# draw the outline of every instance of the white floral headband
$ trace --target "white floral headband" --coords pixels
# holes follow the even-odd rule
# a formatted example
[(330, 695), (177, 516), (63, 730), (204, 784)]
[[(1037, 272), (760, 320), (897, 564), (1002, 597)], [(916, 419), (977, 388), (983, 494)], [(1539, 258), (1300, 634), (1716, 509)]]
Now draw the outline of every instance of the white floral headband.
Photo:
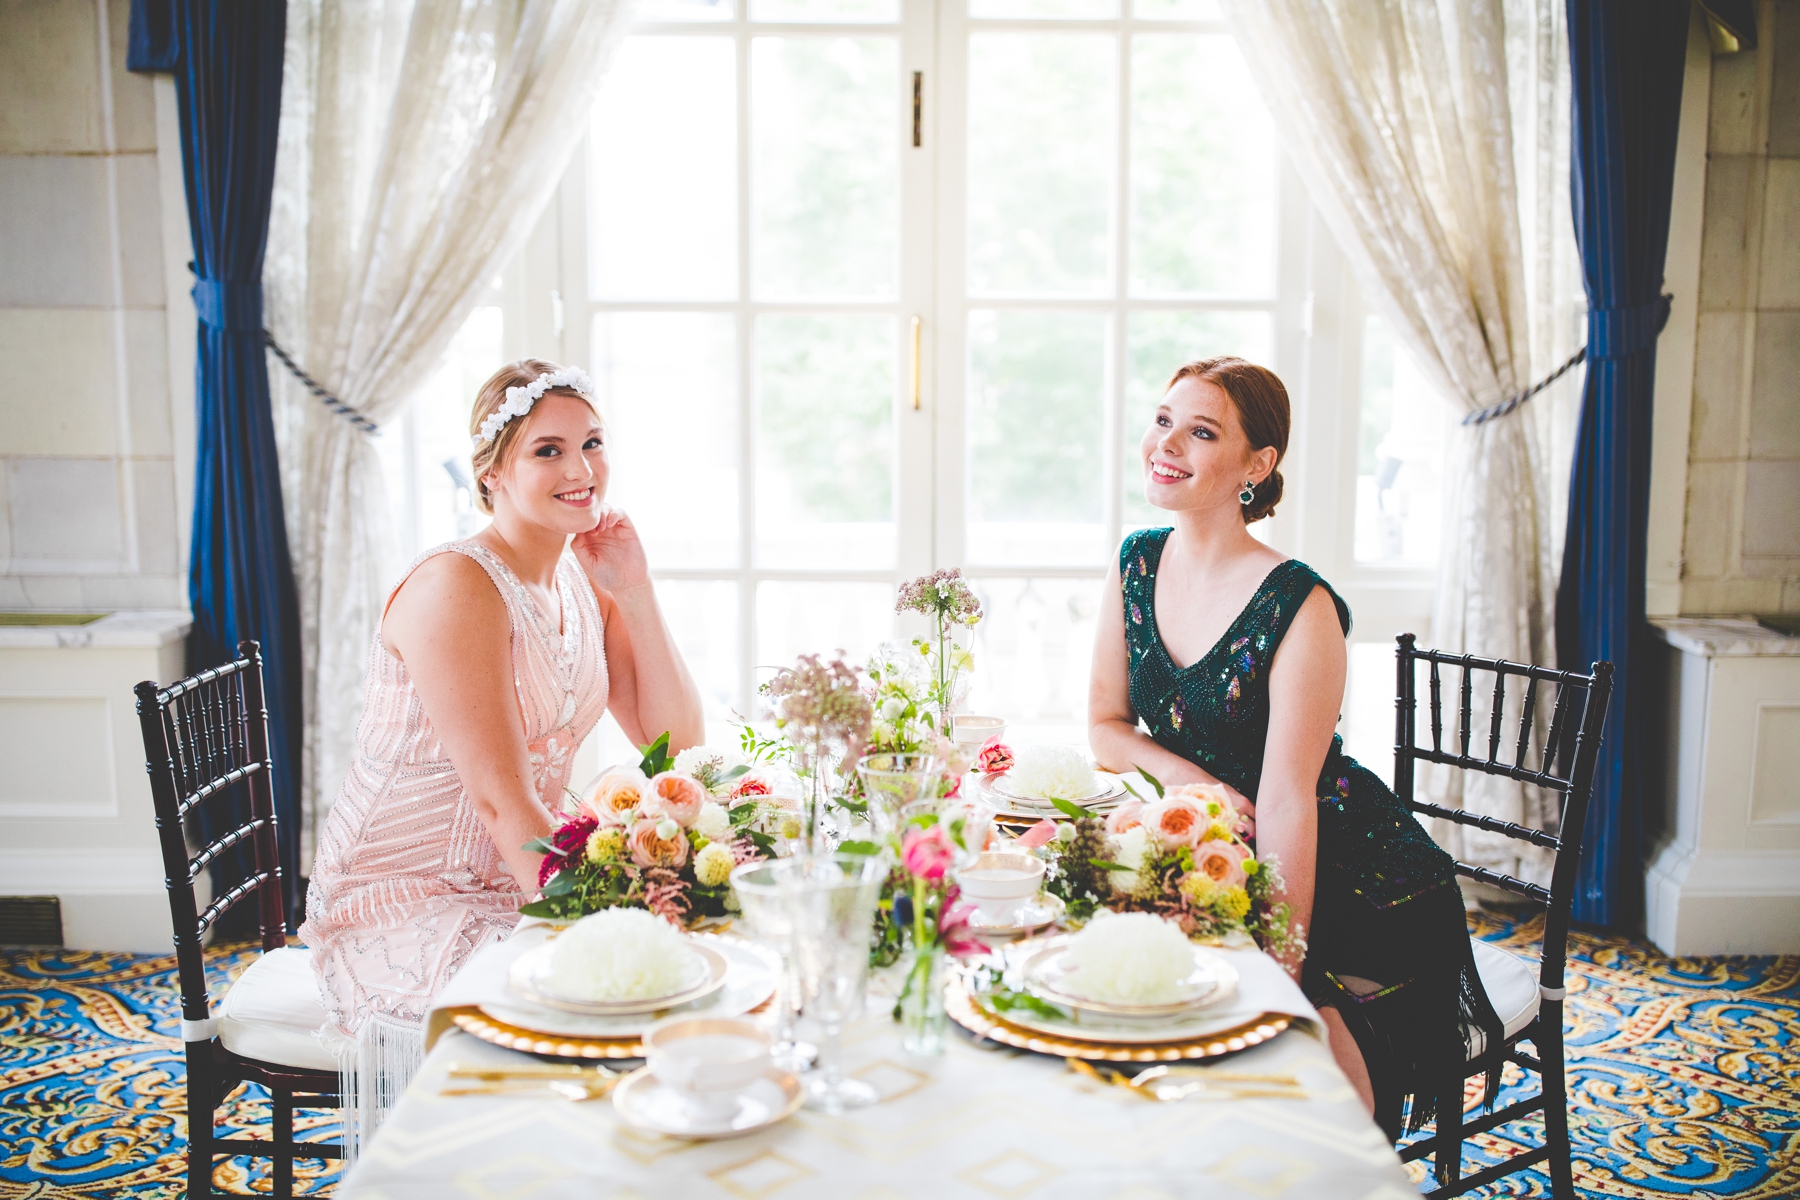
[(552, 388), (570, 388), (591, 402), (594, 398), (592, 381), (584, 371), (577, 367), (565, 367), (553, 372), (542, 373), (528, 385), (508, 387), (503, 404), (483, 421), (472, 442), (477, 446), (493, 441), (511, 419), (527, 415), (537, 400)]

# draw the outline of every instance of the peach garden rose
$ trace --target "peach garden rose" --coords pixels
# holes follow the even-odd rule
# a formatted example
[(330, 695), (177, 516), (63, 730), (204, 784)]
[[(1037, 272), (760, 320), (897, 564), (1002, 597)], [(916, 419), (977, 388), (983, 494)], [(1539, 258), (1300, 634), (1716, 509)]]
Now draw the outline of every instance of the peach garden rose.
[(1242, 886), (1247, 878), (1243, 863), (1243, 853), (1240, 847), (1234, 843), (1217, 841), (1207, 841), (1194, 850), (1194, 869), (1220, 887)]
[(671, 817), (646, 817), (638, 818), (627, 836), (626, 843), (634, 863), (643, 868), (657, 867), (678, 868), (686, 862), (690, 846), (685, 832)]
[(604, 825), (625, 825), (630, 823), (631, 816), (640, 809), (650, 794), (649, 780), (636, 767), (611, 770), (602, 777), (581, 809)]
[(1140, 815), (1141, 822), (1155, 833), (1164, 844), (1171, 847), (1181, 846), (1190, 847), (1196, 846), (1212, 823), (1199, 801), (1190, 796), (1170, 793), (1144, 807)]
[(647, 816), (667, 816), (683, 828), (691, 827), (709, 796), (697, 779), (675, 772), (666, 772), (651, 779), (651, 792), (643, 812)]

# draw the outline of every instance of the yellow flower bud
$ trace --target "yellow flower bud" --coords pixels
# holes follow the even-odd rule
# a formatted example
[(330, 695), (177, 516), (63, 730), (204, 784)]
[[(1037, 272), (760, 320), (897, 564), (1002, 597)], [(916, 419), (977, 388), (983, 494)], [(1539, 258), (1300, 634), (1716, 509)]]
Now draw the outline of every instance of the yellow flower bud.
[(726, 883), (736, 863), (733, 855), (723, 844), (709, 843), (694, 858), (695, 877), (700, 884), (711, 887), (719, 886)]
[(585, 846), (585, 856), (589, 862), (600, 864), (617, 860), (623, 852), (624, 840), (622, 831), (615, 827), (602, 827), (591, 834)]
[(1242, 920), (1250, 910), (1250, 899), (1245, 889), (1241, 886), (1234, 885), (1224, 889), (1216, 902), (1216, 910), (1227, 920)]

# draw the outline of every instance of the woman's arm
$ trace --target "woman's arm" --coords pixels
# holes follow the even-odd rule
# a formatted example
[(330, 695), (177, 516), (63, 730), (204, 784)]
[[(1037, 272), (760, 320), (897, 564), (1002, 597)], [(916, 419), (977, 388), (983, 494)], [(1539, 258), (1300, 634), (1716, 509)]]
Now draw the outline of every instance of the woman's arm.
[(505, 603), (482, 567), (462, 554), (446, 553), (425, 560), (401, 586), (382, 621), (385, 646), (404, 663), (426, 713), (482, 822), (524, 893), (535, 894), (541, 856), (522, 850), (525, 842), (548, 833), (553, 821), (538, 796), (521, 713), (512, 678), (511, 627)]
[[(1284, 886), (1282, 895), (1301, 930), (1310, 929), (1317, 861), (1317, 783), (1340, 713), (1347, 671), (1347, 651), (1335, 607), (1325, 588), (1316, 586), (1301, 608), (1275, 654), (1270, 677), (1270, 716), (1258, 797), (1257, 855), (1277, 859)], [(1285, 964), (1298, 980), (1300, 961)]]
[(1090, 683), (1089, 716), (1090, 746), (1100, 767), (1119, 774), (1142, 768), (1166, 786), (1196, 783), (1221, 785), (1254, 830), (1255, 808), (1245, 797), (1188, 759), (1160, 745), (1138, 727), (1139, 718), (1130, 700), (1129, 654), (1124, 624), (1123, 597), (1116, 565), (1109, 573), (1099, 606)]
[(594, 530), (576, 537), (571, 548), (596, 589), (605, 625), (605, 650), (609, 680), (608, 706), (632, 743), (642, 745), (665, 730), (670, 733), (670, 754), (705, 742), (705, 730), (701, 697), (660, 611), (641, 543), (628, 517), (620, 510), (608, 509)]

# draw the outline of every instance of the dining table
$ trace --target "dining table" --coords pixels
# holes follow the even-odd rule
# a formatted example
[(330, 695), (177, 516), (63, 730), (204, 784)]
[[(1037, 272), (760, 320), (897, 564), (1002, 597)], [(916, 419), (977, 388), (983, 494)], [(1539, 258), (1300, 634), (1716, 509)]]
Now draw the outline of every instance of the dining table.
[[(337, 1192), (350, 1200), (521, 1200), (692, 1197), (858, 1200), (998, 1198), (1005, 1200), (1147, 1200), (1186, 1196), (1236, 1200), (1408, 1200), (1419, 1189), (1331, 1056), (1318, 1015), (1276, 962), (1252, 947), (1231, 952), (1252, 1007), (1284, 1013), (1282, 1032), (1236, 1052), (1183, 1065), (1182, 1099), (1160, 1099), (1122, 1082), (1143, 1063), (1097, 1064), (1089, 1071), (1058, 1055), (1010, 1046), (952, 1023), (945, 1054), (925, 1058), (906, 1054), (892, 1010), (901, 973), (891, 968), (872, 975), (866, 1014), (843, 1029), (841, 1059), (845, 1073), (872, 1085), (880, 1101), (836, 1115), (805, 1108), (756, 1133), (722, 1140), (687, 1140), (634, 1128), (604, 1096), (574, 1100), (545, 1087), (478, 1095), (452, 1081), (478, 1070), (508, 1071), (551, 1061), (475, 1038), (455, 1021), (502, 987), (512, 961), (554, 933), (528, 923), (507, 940), (480, 949), (450, 983), (427, 1018), (423, 1068), (362, 1151)], [(1283, 1079), (1281, 1086), (1255, 1087), (1257, 1079)]]

